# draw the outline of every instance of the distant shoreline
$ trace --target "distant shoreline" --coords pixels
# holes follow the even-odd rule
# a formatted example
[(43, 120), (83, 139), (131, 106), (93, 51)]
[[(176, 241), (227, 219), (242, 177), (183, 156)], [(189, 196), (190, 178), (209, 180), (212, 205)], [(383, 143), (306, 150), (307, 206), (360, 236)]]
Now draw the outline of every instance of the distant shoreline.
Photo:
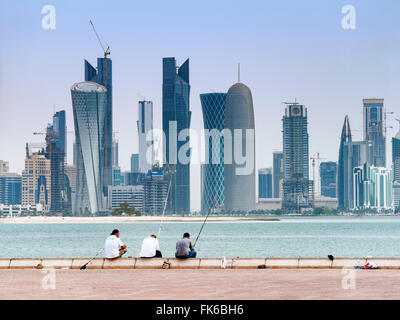
[[(34, 217), (24, 217), (2, 218), (0, 220), (0, 224), (33, 224), (56, 223), (54, 224), (63, 223), (67, 224), (70, 223), (140, 223), (156, 223), (162, 220), (165, 222), (203, 222), (206, 217), (171, 217), (149, 216), (129, 217), (125, 216), (121, 217), (115, 217), (111, 216), (103, 217), (47, 217), (38, 216)], [(210, 217), (206, 220), (209, 222), (232, 222), (239, 221), (243, 222), (250, 221), (280, 221), (280, 218), (270, 217)]]

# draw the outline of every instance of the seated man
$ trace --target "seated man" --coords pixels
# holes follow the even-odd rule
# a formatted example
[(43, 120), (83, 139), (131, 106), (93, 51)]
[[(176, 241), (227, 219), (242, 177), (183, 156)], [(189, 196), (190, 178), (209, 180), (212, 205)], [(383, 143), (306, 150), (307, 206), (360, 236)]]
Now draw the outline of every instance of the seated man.
[(196, 256), (196, 251), (193, 249), (189, 233), (185, 233), (182, 239), (178, 240), (176, 244), (176, 250), (175, 257), (178, 258), (182, 259), (191, 258), (195, 258)]
[(139, 255), (141, 258), (145, 258), (162, 257), (159, 246), (159, 241), (157, 240), (157, 236), (153, 234), (149, 237), (145, 238), (142, 243), (142, 247)]
[(105, 244), (105, 250), (106, 258), (110, 259), (114, 259), (119, 258), (124, 254), (127, 252), (127, 246), (123, 244), (119, 238), (119, 230), (115, 229), (114, 229), (109, 237), (106, 239)]

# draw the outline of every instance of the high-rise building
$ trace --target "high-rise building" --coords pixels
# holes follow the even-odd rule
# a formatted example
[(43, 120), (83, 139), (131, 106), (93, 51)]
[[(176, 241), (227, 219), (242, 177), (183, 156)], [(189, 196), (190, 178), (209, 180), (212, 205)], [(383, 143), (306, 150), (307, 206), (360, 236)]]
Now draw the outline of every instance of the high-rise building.
[(113, 123), (112, 84), (112, 59), (97, 58), (97, 71), (88, 61), (84, 60), (85, 70), (85, 81), (95, 82), (105, 87), (106, 89), (106, 108), (104, 122), (104, 130), (105, 134), (104, 139), (104, 152), (102, 152), (102, 164), (104, 168), (103, 172), (104, 176), (102, 179), (103, 183), (103, 192), (106, 197), (108, 193), (108, 185), (112, 185), (112, 173), (113, 151), (112, 145), (113, 141)]
[(1, 160), (0, 161), (0, 175), (5, 174), (3, 173), (8, 173), (9, 171), (9, 162)]
[(349, 191), (344, 187), (348, 182), (348, 176), (345, 176), (345, 165), (346, 161), (344, 157), (344, 147), (345, 143), (352, 142), (352, 137), (349, 120), (348, 116), (346, 115), (342, 129), (342, 133), (341, 134), (339, 152), (337, 182), (337, 188), (338, 208), (345, 208), (345, 202), (348, 206), (348, 201), (345, 199), (348, 199), (348, 194), (345, 193)]
[(354, 207), (353, 196), (354, 192), (353, 179), (353, 170), (357, 167), (362, 166), (366, 163), (370, 163), (373, 158), (373, 149), (372, 142), (368, 141), (352, 141), (350, 142), (345, 142), (343, 146), (343, 193), (344, 197), (343, 202), (343, 208), (350, 209)]
[(144, 196), (145, 203), (145, 207), (144, 211), (146, 215), (162, 215), (163, 211), (167, 204), (168, 189), (170, 189), (170, 182), (172, 185), (172, 181), (170, 181), (170, 175), (168, 172), (164, 171), (156, 166), (154, 166), (151, 171), (147, 172), (143, 180), (144, 190), (145, 198)]
[(120, 186), (121, 184), (121, 171), (120, 167), (114, 166), (113, 169), (113, 181), (112, 186)]
[(302, 209), (313, 208), (313, 181), (309, 181), (309, 144), (307, 107), (296, 102), (286, 104), (285, 114), (283, 117), (283, 159), (284, 171), (282, 208), (290, 212), (302, 213)]
[(258, 198), (272, 198), (273, 193), (272, 191), (273, 187), (272, 180), (272, 168), (264, 168), (258, 170)]
[(113, 160), (112, 161), (112, 166), (114, 167), (118, 167), (119, 165), (119, 143), (117, 139), (113, 138), (112, 151)]
[(321, 196), (333, 198), (336, 198), (337, 180), (337, 162), (333, 162), (329, 161), (331, 162), (322, 162), (320, 165), (320, 169), (321, 191)]
[[(400, 183), (400, 128), (399, 131), (393, 139), (392, 137), (392, 153), (393, 167), (394, 177), (394, 181)], [(398, 119), (399, 123), (400, 125), (400, 119), (399, 121)]]
[[(168, 211), (175, 213), (181, 213), (190, 212), (190, 161), (184, 163), (178, 159), (178, 151), (185, 148), (189, 141), (189, 137), (184, 141), (178, 140), (178, 134), (184, 130), (190, 129), (191, 116), (189, 96), (190, 96), (189, 71), (189, 59), (186, 60), (183, 65), (178, 68), (177, 67), (175, 58), (172, 57), (168, 58), (163, 58), (163, 98), (162, 102), (163, 130), (166, 137), (165, 150), (164, 150), (167, 169), (174, 171), (171, 189), (168, 201)], [(186, 154), (189, 159), (190, 156), (190, 147)]]
[(65, 209), (70, 209), (71, 205), (71, 200), (68, 194), (64, 170), (66, 153), (66, 114), (64, 110), (56, 112), (53, 117), (53, 125), (48, 124), (46, 135), (46, 157), (50, 160), (51, 168), (51, 212), (59, 212)]
[[(231, 86), (228, 91), (226, 99), (225, 120), (225, 128), (231, 132), (232, 137), (238, 137), (234, 131), (241, 133), (241, 137), (228, 141), (225, 137), (224, 146), (225, 150), (224, 157), (224, 209), (227, 211), (242, 211), (247, 212), (255, 210), (256, 195), (255, 186), (256, 188), (255, 173), (255, 130), (254, 113), (252, 95), (250, 89), (242, 83), (239, 82)], [(246, 154), (249, 163), (241, 164), (232, 155), (232, 161), (225, 161), (227, 156), (226, 149), (233, 150), (232, 154), (238, 153), (242, 154), (244, 150), (249, 150), (250, 154)], [(251, 168), (250, 172), (244, 172), (248, 171), (245, 166)], [(234, 148), (240, 148), (239, 152)]]
[(282, 198), (282, 189), (283, 175), (284, 177), (283, 170), (283, 152), (279, 151), (277, 151), (273, 153), (273, 198)]
[(22, 179), (20, 175), (15, 173), (5, 173), (0, 176), (0, 204), (9, 205), (21, 205), (22, 183)]
[(127, 203), (130, 207), (134, 206), (136, 210), (139, 209), (142, 213), (144, 210), (144, 189), (143, 185), (138, 185), (134, 186), (109, 186), (108, 201), (108, 208), (111, 210), (120, 207), (120, 204)]
[(138, 117), (137, 126), (139, 142), (139, 172), (146, 173), (152, 169), (153, 164), (154, 160), (153, 131), (153, 104), (151, 101), (147, 101), (139, 101), (138, 106)]
[(51, 169), (50, 160), (46, 156), (46, 152), (42, 150), (36, 153), (31, 153), (27, 145), (27, 152), (25, 162), (25, 167), (22, 173), (22, 206), (39, 205), (44, 212), (49, 212), (51, 207)]
[(105, 126), (105, 122), (107, 110), (107, 89), (103, 86), (93, 82), (82, 82), (74, 84), (71, 88), (72, 101), (74, 117), (76, 149), (77, 153), (76, 159), (77, 163), (76, 170), (77, 174), (76, 179), (76, 185), (75, 210), (74, 215), (94, 215), (100, 213), (105, 206), (105, 200), (103, 194), (103, 183), (105, 166), (103, 165), (106, 133)]
[(384, 103), (384, 99), (363, 99), (363, 133), (364, 141), (371, 141), (373, 146), (373, 158), (371, 164), (377, 167), (386, 167), (386, 129)]
[(379, 210), (384, 209), (393, 209), (392, 190), (392, 171), (384, 167), (377, 167), (371, 166), (367, 163), (363, 163), (365, 165), (354, 168), (353, 173), (353, 183), (354, 187), (353, 198), (353, 208), (359, 209), (370, 208), (375, 208)]
[(222, 133), (224, 128), (226, 97), (226, 93), (209, 93), (205, 94), (200, 94), (202, 108), (204, 128), (206, 133), (205, 139), (206, 141), (206, 162), (201, 165), (201, 210), (203, 213), (207, 212), (212, 208), (218, 208), (224, 206), (224, 139)]
[(397, 213), (398, 212), (400, 211), (400, 182), (394, 182), (392, 188), (393, 186), (393, 201), (394, 207)]
[(131, 157), (131, 172), (133, 173), (137, 173), (141, 172), (139, 170), (139, 154), (132, 154)]

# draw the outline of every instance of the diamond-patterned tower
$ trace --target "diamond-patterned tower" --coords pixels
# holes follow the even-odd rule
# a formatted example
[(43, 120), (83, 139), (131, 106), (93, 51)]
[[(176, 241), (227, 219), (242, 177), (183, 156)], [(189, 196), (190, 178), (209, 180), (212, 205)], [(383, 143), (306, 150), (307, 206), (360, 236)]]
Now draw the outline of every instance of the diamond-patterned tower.
[(224, 127), (226, 99), (226, 93), (209, 93), (205, 94), (200, 94), (200, 98), (202, 106), (204, 129), (209, 130), (205, 137), (208, 142), (208, 146), (206, 143), (206, 163), (201, 166), (201, 208), (202, 212), (207, 212), (211, 208), (215, 208), (222, 207), (224, 203), (224, 140), (221, 134)]

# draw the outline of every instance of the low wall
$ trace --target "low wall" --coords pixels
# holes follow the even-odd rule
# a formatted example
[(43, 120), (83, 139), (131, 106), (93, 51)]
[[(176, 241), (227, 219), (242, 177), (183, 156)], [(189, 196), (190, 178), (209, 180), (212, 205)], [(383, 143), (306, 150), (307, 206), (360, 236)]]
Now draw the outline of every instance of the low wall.
[[(86, 269), (261, 269), (284, 268), (304, 268), (337, 269), (347, 267), (352, 268), (356, 267), (357, 259), (353, 258), (336, 258), (332, 261), (327, 258), (230, 258), (226, 259), (218, 258), (208, 258), (188, 259), (184, 260), (172, 258), (153, 258), (149, 259), (137, 258), (122, 258), (114, 260), (110, 260), (102, 258), (95, 258), (87, 265)], [(4, 259), (0, 259), (0, 269), (41, 269), (45, 268), (66, 269), (80, 269), (80, 267), (89, 261), (89, 258), (62, 258), (58, 259), (54, 258), (22, 258)], [(358, 260), (359, 267), (369, 262), (377, 263), (380, 269), (400, 269), (400, 258), (363, 258)]]

